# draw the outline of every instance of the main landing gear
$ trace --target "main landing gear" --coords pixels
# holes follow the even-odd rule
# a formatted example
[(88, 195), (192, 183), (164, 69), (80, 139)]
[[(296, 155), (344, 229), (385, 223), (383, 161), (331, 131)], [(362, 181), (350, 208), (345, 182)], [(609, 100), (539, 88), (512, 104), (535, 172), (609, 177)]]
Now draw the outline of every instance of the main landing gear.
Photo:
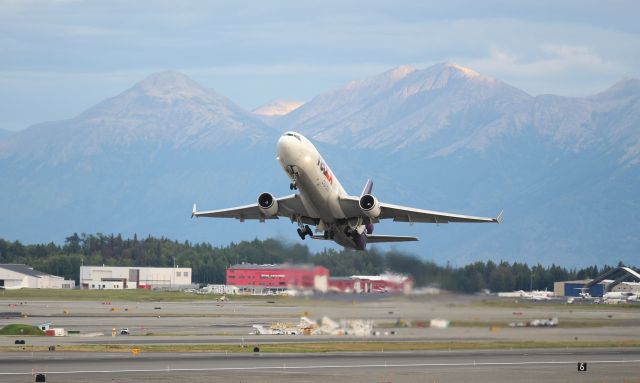
[(303, 240), (305, 239), (307, 235), (312, 236), (313, 234), (312, 230), (311, 229), (308, 225), (305, 225), (304, 228), (298, 228), (297, 230), (298, 234), (301, 238)]
[(343, 231), (346, 236), (350, 237), (355, 240), (359, 236), (358, 231), (347, 226)]

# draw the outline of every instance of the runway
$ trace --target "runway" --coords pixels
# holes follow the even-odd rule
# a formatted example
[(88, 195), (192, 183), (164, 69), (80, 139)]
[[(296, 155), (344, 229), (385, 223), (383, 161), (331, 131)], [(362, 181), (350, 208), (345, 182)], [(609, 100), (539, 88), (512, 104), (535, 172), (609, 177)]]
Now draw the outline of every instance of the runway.
[[(589, 349), (571, 348), (571, 344), (607, 342), (616, 345), (628, 340), (637, 340), (640, 323), (637, 309), (602, 306), (556, 305), (529, 303), (514, 306), (486, 304), (481, 297), (459, 296), (430, 297), (390, 297), (373, 301), (337, 301), (321, 299), (283, 299), (269, 303), (271, 298), (259, 297), (223, 303), (205, 301), (173, 302), (133, 302), (45, 301), (1, 302), (25, 314), (18, 322), (34, 325), (49, 321), (54, 326), (77, 331), (81, 335), (62, 337), (25, 337), (27, 347), (95, 345), (102, 350), (110, 344), (126, 347), (215, 344), (252, 346), (258, 344), (312, 342), (324, 343), (375, 342), (486, 342), (489, 348), (493, 342), (559, 342), (568, 346), (554, 349), (516, 350), (324, 353), (292, 354), (257, 353), (228, 354), (220, 353), (160, 353), (144, 352), (136, 357), (132, 353), (28, 352), (3, 352), (0, 356), (0, 382), (34, 382), (33, 372), (47, 372), (47, 382), (89, 381), (94, 382), (120, 382), (143, 381), (181, 383), (218, 382), (308, 382), (312, 383), (383, 382), (557, 382), (578, 381), (640, 383), (640, 349)], [(305, 336), (249, 335), (253, 324), (268, 325), (275, 322), (296, 322), (303, 315), (318, 319), (326, 315), (337, 320), (366, 318), (375, 321), (380, 336), (361, 337), (318, 335)], [(561, 325), (555, 328), (509, 327), (506, 322), (558, 317)], [(457, 326), (441, 329), (420, 325), (430, 318), (446, 318), (458, 322)], [(111, 330), (128, 327), (132, 335), (111, 337)], [(0, 345), (13, 347), (16, 337), (1, 337)], [(577, 362), (587, 362), (587, 372), (577, 372)], [(15, 318), (0, 318), (0, 326), (16, 322)]]
[[(400, 352), (305, 354), (264, 354), (258, 353), (240, 354), (202, 353), (146, 353), (138, 355), (118, 353), (66, 353), (52, 352), (30, 353), (5, 353), (0, 361), (0, 381), (31, 381), (33, 372), (46, 372), (49, 382), (76, 380), (98, 382), (115, 382), (137, 380), (200, 382), (210, 381), (317, 382), (338, 379), (352, 381), (404, 382), (419, 381), (465, 382), (490, 380), (494, 382), (527, 381), (640, 381), (640, 349), (582, 349), (554, 350), (537, 349), (533, 350), (518, 350)], [(587, 372), (578, 372), (577, 362), (587, 362)]]

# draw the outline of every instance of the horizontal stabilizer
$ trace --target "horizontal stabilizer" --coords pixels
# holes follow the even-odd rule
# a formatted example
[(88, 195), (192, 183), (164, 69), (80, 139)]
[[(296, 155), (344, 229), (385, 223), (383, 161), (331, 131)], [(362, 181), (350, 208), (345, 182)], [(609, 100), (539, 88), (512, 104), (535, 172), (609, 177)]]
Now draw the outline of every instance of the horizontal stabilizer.
[(370, 243), (399, 242), (417, 241), (419, 240), (417, 237), (407, 236), (379, 235), (367, 235), (367, 242)]

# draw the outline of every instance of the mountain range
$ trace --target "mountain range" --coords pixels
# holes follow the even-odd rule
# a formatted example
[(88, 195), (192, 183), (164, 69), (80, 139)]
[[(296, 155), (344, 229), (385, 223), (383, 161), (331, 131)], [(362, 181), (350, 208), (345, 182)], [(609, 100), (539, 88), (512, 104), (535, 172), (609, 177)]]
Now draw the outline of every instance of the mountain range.
[(13, 132), (13, 131), (6, 130), (4, 129), (0, 129), (0, 140), (7, 138), (14, 133)]
[[(637, 261), (640, 237), (640, 79), (626, 79), (593, 96), (580, 98), (549, 95), (533, 96), (499, 80), (447, 62), (422, 69), (404, 66), (326, 92), (285, 114), (248, 112), (223, 96), (174, 71), (155, 73), (117, 96), (104, 101), (69, 120), (42, 123), (0, 138), (0, 173), (5, 181), (0, 189), (0, 237), (30, 242), (59, 241), (73, 232), (163, 235), (181, 240), (204, 241), (219, 245), (256, 237), (274, 237), (296, 242), (295, 226), (284, 220), (267, 224), (188, 219), (193, 201), (201, 210), (251, 204), (261, 192), (268, 191), (278, 195), (289, 194), (287, 178), (275, 161), (275, 141), (284, 130), (297, 130), (312, 139), (349, 192), (357, 194), (368, 177), (374, 178), (374, 194), (384, 202), (477, 215), (494, 215), (502, 208), (506, 209), (504, 225), (414, 225), (381, 223), (375, 232), (421, 236), (421, 242), (394, 246), (429, 259), (457, 264), (486, 259), (579, 265)], [(313, 249), (328, 245), (324, 242), (315, 242)]]

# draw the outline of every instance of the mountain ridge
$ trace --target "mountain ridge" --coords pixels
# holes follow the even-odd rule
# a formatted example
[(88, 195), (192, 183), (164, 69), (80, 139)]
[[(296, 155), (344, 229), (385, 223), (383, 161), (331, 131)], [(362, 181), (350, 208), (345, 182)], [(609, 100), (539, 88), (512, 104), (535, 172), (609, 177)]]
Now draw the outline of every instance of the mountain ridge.
[(190, 148), (196, 150), (205, 150), (238, 142), (254, 143), (272, 134), (272, 129), (250, 113), (245, 111), (230, 100), (198, 84), (186, 76), (174, 71), (166, 71), (153, 74), (121, 93), (105, 100), (67, 120), (49, 122), (33, 125), (0, 144), (0, 158), (15, 155), (22, 159), (39, 158), (56, 163), (62, 163), (82, 157), (97, 155), (112, 147), (130, 147), (140, 143), (157, 147)]
[[(290, 194), (288, 179), (275, 159), (275, 144), (281, 131), (297, 130), (311, 138), (347, 190), (357, 194), (368, 177), (374, 177), (376, 197), (386, 202), (428, 209), (490, 216), (505, 208), (504, 225), (449, 225), (445, 228), (382, 223), (376, 232), (420, 236), (423, 242), (403, 245), (402, 249), (439, 262), (466, 262), (486, 258), (549, 263), (561, 258), (571, 265), (601, 262), (602, 256), (611, 253), (624, 262), (637, 256), (640, 238), (635, 229), (640, 226), (639, 201), (640, 177), (640, 93), (635, 79), (624, 80), (593, 96), (583, 98), (548, 95), (532, 96), (506, 83), (455, 64), (447, 63), (423, 69), (402, 66), (324, 93), (289, 114), (262, 119), (176, 71), (159, 72), (70, 119), (39, 124), (0, 140), (0, 173), (6, 181), (0, 191), (0, 206), (6, 218), (0, 221), (0, 230), (5, 237), (27, 241), (57, 240), (73, 232), (112, 232), (163, 235), (176, 239), (223, 244), (249, 238), (275, 237), (296, 241), (295, 226), (284, 220), (267, 224), (188, 219), (193, 202), (205, 210), (253, 203), (259, 193)], [(317, 249), (327, 243), (312, 243)]]
[(252, 113), (257, 115), (270, 117), (271, 116), (282, 116), (287, 114), (298, 108), (305, 103), (301, 101), (276, 99), (271, 101), (252, 110)]
[[(640, 162), (635, 143), (640, 141), (640, 134), (631, 124), (617, 125), (619, 131), (613, 136), (607, 128), (612, 124), (604, 117), (623, 113), (625, 108), (636, 107), (640, 98), (640, 81), (633, 79), (624, 80), (593, 96), (584, 98), (549, 95), (532, 96), (523, 91), (492, 77), (485, 76), (457, 64), (445, 63), (422, 69), (399, 67), (367, 80), (348, 83), (343, 87), (321, 94), (306, 104), (275, 122), (292, 130), (296, 129), (316, 140), (348, 147), (383, 149), (395, 152), (418, 146), (429, 151), (431, 157), (451, 155), (466, 150), (482, 152), (490, 149), (500, 139), (533, 130), (561, 149), (572, 151), (581, 150), (587, 145), (599, 145), (608, 150), (627, 145), (629, 149), (617, 151), (619, 160), (632, 165)], [(631, 119), (637, 118), (637, 114), (632, 114)]]

